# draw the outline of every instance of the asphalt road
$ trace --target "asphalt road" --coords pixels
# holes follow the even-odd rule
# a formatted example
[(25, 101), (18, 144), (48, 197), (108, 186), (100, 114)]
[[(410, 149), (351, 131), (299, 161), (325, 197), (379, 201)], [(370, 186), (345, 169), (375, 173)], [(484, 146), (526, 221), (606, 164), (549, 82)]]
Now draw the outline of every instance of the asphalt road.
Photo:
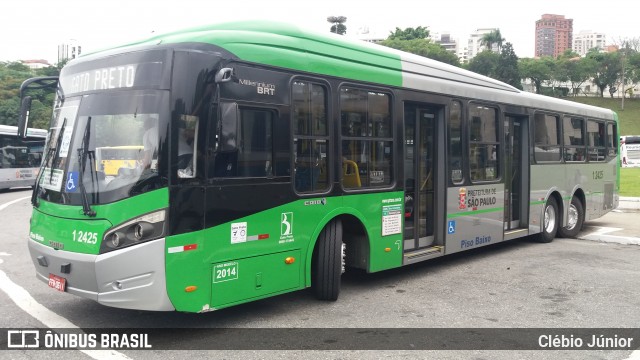
[[(191, 314), (125, 310), (105, 307), (95, 302), (52, 290), (37, 279), (27, 249), (28, 224), (31, 210), (28, 190), (13, 190), (0, 193), (0, 228), (2, 232), (0, 251), (0, 305), (2, 309), (0, 328), (18, 329), (52, 327), (77, 327), (85, 329), (132, 328), (201, 328), (405, 328), (410, 335), (412, 328), (457, 328), (462, 329), (503, 328), (638, 328), (640, 323), (640, 248), (629, 234), (640, 234), (637, 212), (612, 212), (596, 222), (588, 223), (579, 237), (592, 237), (600, 233), (615, 237), (605, 240), (557, 239), (549, 244), (539, 244), (527, 238), (490, 246), (401, 268), (373, 274), (349, 270), (343, 277), (342, 290), (338, 302), (318, 302), (309, 291), (301, 291), (204, 314)], [(559, 358), (563, 359), (640, 359), (640, 352), (631, 350), (573, 350), (501, 351), (477, 350), (455, 351), (375, 350), (326, 351), (292, 350), (242, 350), (210, 351), (200, 350), (209, 342), (224, 342), (225, 336), (235, 336), (234, 331), (213, 333), (200, 330), (173, 332), (167, 330), (162, 337), (181, 350), (124, 350), (101, 352), (71, 350), (59, 351), (12, 350), (0, 354), (0, 358), (35, 359), (62, 356), (71, 359), (81, 358), (148, 359), (197, 358), (252, 359), (293, 357), (300, 359), (372, 358), (513, 359)], [(632, 242), (615, 241), (617, 236)], [(327, 336), (319, 330), (318, 337)], [(249, 343), (258, 339), (245, 339)]]

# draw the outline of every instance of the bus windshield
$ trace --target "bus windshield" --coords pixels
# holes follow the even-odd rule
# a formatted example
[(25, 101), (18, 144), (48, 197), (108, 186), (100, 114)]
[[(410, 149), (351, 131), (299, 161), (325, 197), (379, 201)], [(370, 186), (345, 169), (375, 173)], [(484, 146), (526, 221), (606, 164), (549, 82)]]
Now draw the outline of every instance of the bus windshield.
[(81, 181), (86, 191), (87, 198), (90, 204), (99, 204), (112, 202), (158, 188), (166, 185), (166, 176), (162, 175), (160, 168), (164, 155), (160, 152), (166, 131), (168, 110), (163, 109), (167, 101), (162, 99), (167, 95), (162, 91), (117, 91), (119, 92), (93, 94), (58, 101), (55, 108), (37, 193), (39, 198), (52, 202), (74, 205), (82, 205)]

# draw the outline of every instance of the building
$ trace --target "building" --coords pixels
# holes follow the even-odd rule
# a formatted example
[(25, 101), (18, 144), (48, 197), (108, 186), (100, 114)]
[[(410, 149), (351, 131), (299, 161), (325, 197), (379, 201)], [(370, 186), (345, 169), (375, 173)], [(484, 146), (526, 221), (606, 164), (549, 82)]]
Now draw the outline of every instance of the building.
[(74, 59), (81, 54), (81, 47), (76, 40), (72, 39), (65, 43), (58, 45), (58, 62), (68, 59), (69, 60)]
[(466, 47), (459, 47), (456, 53), (461, 63), (465, 64), (469, 62), (469, 61), (468, 54), (469, 56), (468, 48)]
[[(479, 53), (486, 49), (486, 45), (482, 44), (482, 39), (484, 35), (494, 32), (498, 30), (497, 28), (485, 28), (481, 29), (477, 29), (474, 33), (470, 34), (470, 36), (468, 40), (466, 61), (469, 61), (475, 57)], [(492, 48), (490, 50), (496, 53), (500, 51), (498, 45), (499, 44), (492, 44)]]
[(603, 50), (605, 51), (603, 52), (614, 52), (619, 51), (619, 46), (617, 45), (606, 45)]
[(458, 45), (456, 39), (453, 38), (450, 33), (446, 32), (441, 33), (433, 33), (429, 36), (433, 42), (441, 45), (448, 51), (452, 53), (457, 55), (457, 51)]
[(578, 54), (582, 56), (586, 55), (591, 49), (597, 48), (601, 51), (606, 50), (606, 37), (604, 33), (593, 32), (590, 30), (585, 31), (581, 31), (574, 37), (573, 42), (572, 50)]
[(33, 70), (36, 69), (40, 69), (52, 66), (53, 65), (49, 64), (47, 60), (42, 59), (38, 59), (36, 60), (21, 60), (20, 62), (24, 65), (28, 67)]
[(535, 44), (535, 51), (534, 53), (536, 57), (551, 56), (555, 58), (566, 50), (572, 48), (573, 26), (573, 19), (566, 19), (564, 15), (547, 14), (543, 14), (541, 18), (536, 21)]

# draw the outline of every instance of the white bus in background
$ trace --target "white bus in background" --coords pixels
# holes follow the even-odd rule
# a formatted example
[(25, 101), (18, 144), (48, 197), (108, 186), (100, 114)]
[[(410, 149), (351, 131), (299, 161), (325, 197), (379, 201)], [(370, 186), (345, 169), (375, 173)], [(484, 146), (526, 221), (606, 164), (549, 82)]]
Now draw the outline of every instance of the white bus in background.
[(630, 135), (626, 136), (620, 136), (620, 143), (621, 149), (620, 148), (621, 167), (640, 167), (640, 135)]
[(47, 131), (40, 129), (28, 129), (26, 138), (21, 138), (17, 136), (17, 126), (0, 125), (0, 190), (15, 187), (33, 186), (36, 180), (39, 167), (43, 157), (43, 152)]

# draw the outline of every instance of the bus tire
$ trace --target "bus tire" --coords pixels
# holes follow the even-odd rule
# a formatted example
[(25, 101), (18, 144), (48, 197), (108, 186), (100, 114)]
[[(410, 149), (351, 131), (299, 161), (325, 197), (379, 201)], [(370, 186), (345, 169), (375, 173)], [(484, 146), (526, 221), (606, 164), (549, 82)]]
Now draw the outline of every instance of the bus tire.
[(326, 225), (320, 234), (314, 252), (312, 262), (312, 287), (318, 299), (323, 300), (335, 301), (338, 297), (340, 289), (342, 270), (342, 224), (340, 220), (334, 219)]
[(585, 215), (583, 206), (581, 202), (578, 198), (574, 196), (571, 201), (567, 214), (567, 226), (559, 228), (558, 231), (559, 236), (565, 238), (575, 238), (580, 231), (582, 227), (584, 221)]
[(544, 207), (543, 213), (542, 230), (538, 237), (538, 242), (545, 243), (550, 243), (555, 238), (559, 225), (559, 215), (558, 206), (554, 197), (550, 196)]

